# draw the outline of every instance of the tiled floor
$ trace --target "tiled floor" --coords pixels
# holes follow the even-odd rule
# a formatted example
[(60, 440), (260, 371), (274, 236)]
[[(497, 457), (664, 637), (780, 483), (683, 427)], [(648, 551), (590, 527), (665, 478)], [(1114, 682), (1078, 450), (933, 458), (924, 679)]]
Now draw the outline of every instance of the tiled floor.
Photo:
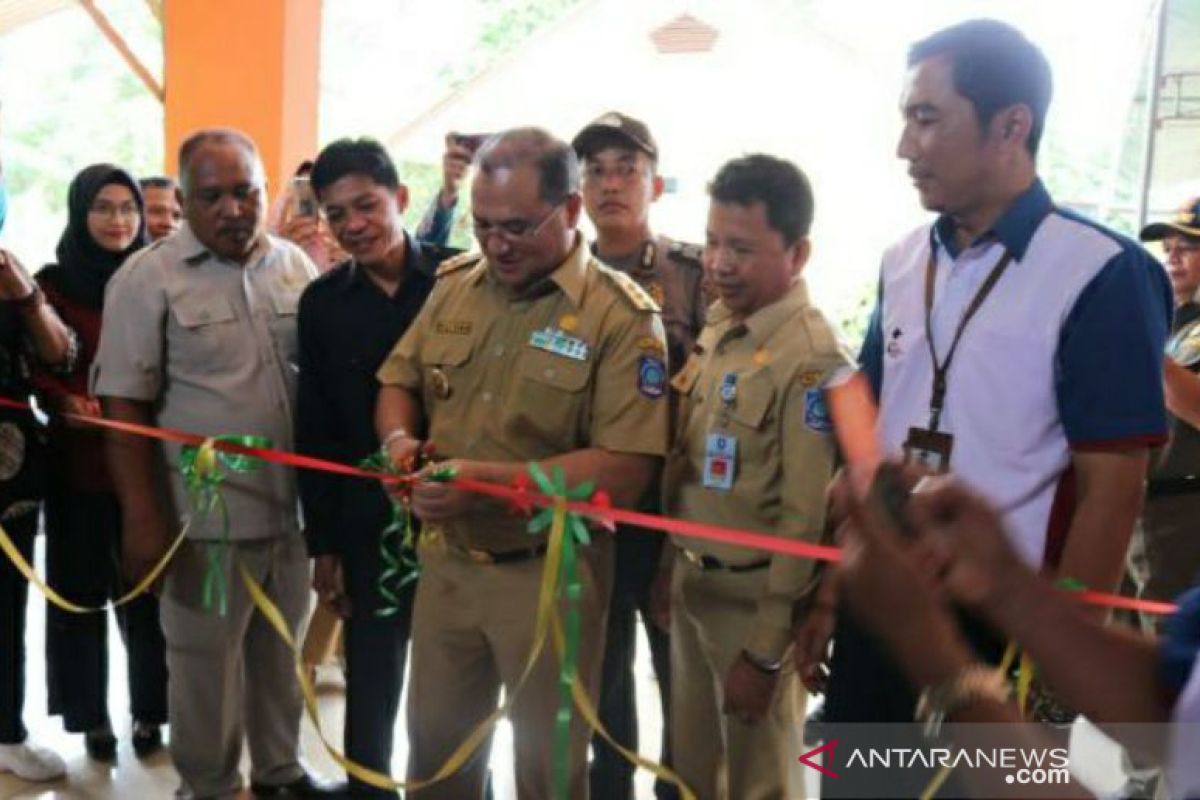
[[(58, 720), (47, 717), (43, 657), (45, 602), (37, 593), (32, 594), (28, 612), (29, 689), (26, 704), (26, 721), (34, 741), (57, 751), (69, 762), (69, 777), (51, 784), (33, 785), (15, 779), (10, 775), (0, 775), (0, 800), (155, 800), (171, 798), (178, 779), (165, 751), (142, 763), (135, 757), (128, 743), (129, 728), (124, 651), (118, 643), (112, 648), (110, 709), (120, 742), (117, 764), (111, 768), (91, 762), (86, 756), (81, 737), (64, 733)], [(1117, 750), (1089, 725), (1078, 726), (1072, 741), (1072, 767), (1091, 787), (1111, 791), (1121, 784)], [(642, 742), (658, 742), (661, 729), (656, 692), (643, 638), (639, 643), (637, 673)], [(343, 718), (343, 701), (338, 670), (322, 669), (319, 690), (322, 723), (329, 740), (340, 744)], [(503, 721), (495, 736), (491, 760), (496, 800), (512, 800), (516, 797), (511, 768), (511, 731)], [(303, 723), (303, 753), (310, 767), (331, 778), (339, 771), (321, 745), (311, 724)], [(397, 729), (393, 774), (401, 776), (408, 750), (404, 727), (401, 723)], [(638, 800), (652, 799), (652, 777), (641, 771), (636, 778)], [(817, 784), (812, 770), (803, 770), (808, 797), (816, 797)], [(119, 643), (116, 631), (110, 627), (110, 642)]]
[[(165, 751), (144, 762), (137, 760), (129, 744), (128, 694), (126, 688), (124, 651), (110, 617), (110, 711), (119, 741), (118, 762), (112, 767), (97, 764), (86, 757), (81, 736), (63, 733), (59, 719), (46, 716), (44, 641), (45, 600), (35, 591), (31, 591), (27, 629), (28, 675), (25, 719), (33, 741), (56, 751), (68, 761), (69, 773), (66, 779), (50, 784), (31, 785), (8, 775), (0, 775), (0, 800), (155, 800), (171, 798), (178, 778)], [(343, 698), (339, 669), (333, 667), (321, 669), (318, 685), (322, 726), (329, 740), (340, 746), (343, 720)], [(511, 732), (507, 723), (501, 721), (493, 741), (492, 762), (495, 800), (509, 800), (516, 797), (511, 766)], [(657, 742), (661, 734), (661, 722), (649, 660), (638, 654), (639, 707), (647, 710), (640, 721), (643, 742)], [(302, 724), (303, 757), (312, 769), (330, 778), (339, 775), (339, 769), (323, 748), (311, 723)], [(407, 740), (401, 719), (397, 732), (392, 774), (402, 776), (407, 754)], [(645, 774), (637, 776), (638, 797), (651, 797), (652, 779)], [(38, 558), (40, 566), (42, 538), (38, 538)], [(646, 648), (644, 640), (640, 643), (643, 653)]]

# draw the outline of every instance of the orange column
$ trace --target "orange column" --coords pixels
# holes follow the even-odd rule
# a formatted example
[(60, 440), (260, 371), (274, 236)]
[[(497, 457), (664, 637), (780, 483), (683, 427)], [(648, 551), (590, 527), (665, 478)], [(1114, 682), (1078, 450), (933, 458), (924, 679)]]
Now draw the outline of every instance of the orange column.
[(319, 56), (322, 0), (169, 0), (164, 4), (166, 171), (174, 175), (179, 144), (190, 134), (201, 127), (226, 126), (241, 129), (252, 137), (260, 148), (272, 195), (289, 178), (298, 162), (315, 155), (317, 145)]

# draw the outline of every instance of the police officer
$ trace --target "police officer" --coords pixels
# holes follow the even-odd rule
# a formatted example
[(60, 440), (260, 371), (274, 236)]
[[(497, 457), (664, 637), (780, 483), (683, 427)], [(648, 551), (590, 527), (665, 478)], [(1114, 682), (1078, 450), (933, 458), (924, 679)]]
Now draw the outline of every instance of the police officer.
[[(669, 455), (664, 479), (666, 512), (672, 516), (794, 539), (817, 540), (824, 524), (824, 495), (836, 455), (822, 389), (835, 373), (851, 364), (824, 315), (811, 305), (801, 272), (809, 256), (813, 198), (807, 178), (791, 163), (761, 154), (731, 160), (712, 181), (704, 265), (720, 298), (709, 310), (709, 321), (685, 366), (672, 382), (681, 395), (680, 434)], [(811, 582), (812, 562), (703, 540), (674, 537), (670, 592), (673, 752), (676, 770), (701, 798), (734, 797), (744, 800), (789, 797), (788, 774), (796, 755), (803, 700), (788, 652), (794, 607)]]
[[(1172, 417), (1170, 440), (1159, 457), (1152, 459), (1139, 533), (1133, 548), (1135, 574), (1142, 596), (1149, 599), (1169, 601), (1194, 584), (1200, 575), (1200, 543), (1196, 535), (1196, 520), (1200, 511), (1200, 430), (1180, 419)], [(1196, 301), (1200, 286), (1200, 198), (1193, 198), (1179, 210), (1171, 220), (1146, 226), (1139, 235), (1142, 241), (1161, 241), (1176, 304), (1172, 336), (1168, 344), (1167, 356), (1192, 373), (1200, 373), (1200, 304)]]
[[(404, 464), (426, 437), (458, 476), (508, 485), (526, 470), (529, 460), (562, 470), (569, 486), (590, 478), (619, 505), (632, 505), (651, 482), (667, 440), (665, 338), (656, 304), (631, 279), (593, 259), (575, 228), (582, 208), (577, 157), (570, 147), (538, 129), (516, 129), (492, 138), (479, 152), (472, 189), (473, 230), (483, 252), (446, 261), (426, 306), (379, 371), (381, 387), (376, 419), (380, 439), (395, 464)], [(495, 709), (500, 685), (513, 692), (531, 648), (546, 538), (526, 532), (527, 520), (498, 504), (443, 482), (417, 481), (412, 505), (426, 525), (418, 551), (424, 568), (415, 599), (409, 700), (410, 778), (429, 778), (466, 736)], [(558, 703), (557, 660), (545, 651), (512, 706), (517, 783), (522, 797), (551, 795), (551, 737)], [(579, 676), (595, 695), (612, 575), (612, 541), (602, 533), (581, 551)], [(453, 777), (410, 795), (418, 799), (480, 797), (488, 758), (485, 746)], [(571, 729), (570, 797), (586, 798), (587, 727), (576, 717)]]
[[(702, 289), (702, 248), (653, 234), (649, 222), (650, 205), (663, 193), (663, 178), (657, 174), (658, 147), (645, 123), (618, 112), (609, 112), (583, 128), (571, 143), (582, 162), (583, 205), (598, 234), (590, 249), (603, 263), (626, 273), (639, 283), (661, 308), (668, 346), (668, 366), (673, 374), (682, 366), (704, 323), (706, 305)], [(599, 715), (609, 733), (630, 750), (638, 748), (638, 729), (633, 670), (637, 615), (640, 611), (649, 643), (662, 706), (664, 729), (661, 761), (670, 763), (669, 690), (670, 647), (666, 631), (651, 623), (650, 593), (665, 538), (658, 532), (620, 528), (616, 540), (616, 569), (603, 662)], [(593, 738), (594, 758), (590, 773), (592, 796), (622, 800), (632, 799), (633, 766), (597, 735)], [(674, 786), (660, 781), (655, 790), (660, 799), (676, 795)], [(657, 491), (643, 503), (643, 510), (658, 512)]]

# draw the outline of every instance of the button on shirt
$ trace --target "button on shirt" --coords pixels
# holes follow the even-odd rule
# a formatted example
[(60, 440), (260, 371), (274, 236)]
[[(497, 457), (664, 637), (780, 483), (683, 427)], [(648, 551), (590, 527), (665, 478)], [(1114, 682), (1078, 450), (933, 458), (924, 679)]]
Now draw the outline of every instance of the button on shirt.
[[(425, 307), (377, 374), (381, 384), (407, 388), (419, 397), (429, 426), (428, 435), (442, 457), (505, 462), (539, 460), (594, 446), (619, 453), (662, 455), (666, 450), (667, 422), (663, 327), (655, 304), (632, 280), (592, 259), (578, 237), (569, 257), (545, 280), (518, 298), (493, 279), (485, 259), (441, 275)], [(526, 533), (526, 518), (509, 513), (503, 505), (492, 504), (438, 527), (456, 544), (498, 552), (530, 547), (545, 539)], [(549, 345), (544, 332), (561, 334), (558, 348)]]
[[(101, 337), (92, 375), (93, 394), (151, 403), (155, 424), (203, 435), (246, 434), (268, 437), (274, 447), (293, 450), (293, 412), (298, 370), (296, 318), (300, 295), (317, 271), (306, 255), (294, 244), (267, 236), (243, 267), (208, 250), (185, 224), (179, 232), (131, 256), (111, 280), (107, 289)], [(221, 489), (229, 514), (229, 536), (234, 539), (256, 539), (285, 535), (298, 530), (294, 469), (269, 463), (250, 473), (227, 472)], [(162, 447), (169, 471), (175, 514), (186, 515), (190, 504), (178, 467), (180, 445), (166, 442)], [(214, 513), (209, 519), (194, 521), (188, 535), (198, 539), (216, 539), (222, 535), (220, 516)]]
[[(417, 315), (434, 285), (433, 275), (439, 261), (458, 252), (406, 238), (405, 277), (394, 295), (388, 296), (355, 261), (344, 262), (310, 284), (301, 298), (299, 315), (300, 365), (297, 434), (297, 448), (302, 453), (346, 464), (356, 464), (380, 448), (374, 425), (374, 412), (379, 386), (375, 373)], [(389, 503), (379, 482), (302, 469), (298, 474), (310, 555), (341, 553), (354, 542), (377, 548), (377, 536), (389, 519)]]
[[(664, 477), (665, 506), (669, 515), (721, 526), (751, 530), (790, 539), (817, 541), (824, 526), (826, 488), (834, 470), (835, 447), (824, 401), (823, 386), (836, 371), (851, 368), (853, 361), (839, 344), (830, 323), (810, 303), (802, 279), (781, 299), (738, 322), (720, 300), (709, 309), (709, 319), (696, 350), (673, 383), (682, 395), (681, 435), (668, 458)], [(780, 658), (791, 640), (792, 607), (811, 575), (812, 561), (777, 555), (770, 559), (753, 629), (747, 632), (747, 649), (766, 658)], [(709, 434), (719, 432), (736, 438), (736, 464), (730, 489), (705, 487), (703, 479)], [(765, 557), (758, 551), (706, 540), (675, 537), (676, 546), (735, 565), (751, 564)], [(721, 390), (734, 375), (732, 398)]]
[(1171, 316), (1171, 294), (1164, 270), (1137, 243), (1054, 206), (1040, 182), (1035, 182), (982, 238), (960, 252), (954, 245), (954, 221), (947, 216), (914, 232), (884, 254), (879, 299), (859, 358), (880, 398), (880, 422), (886, 450), (899, 454), (910, 428), (928, 426), (933, 370), (924, 329), (926, 267), (931, 249), (935, 254), (935, 292), (931, 325), (939, 362), (944, 360), (961, 317), (994, 266), (1008, 252), (1012, 261), (968, 324), (948, 372), (948, 389), (940, 429), (956, 437), (950, 467), (1002, 508), (1015, 545), (1028, 563), (1037, 567), (1060, 552), (1074, 507), (1070, 452), (1147, 446), (1163, 442), (1167, 433), (1160, 363)]

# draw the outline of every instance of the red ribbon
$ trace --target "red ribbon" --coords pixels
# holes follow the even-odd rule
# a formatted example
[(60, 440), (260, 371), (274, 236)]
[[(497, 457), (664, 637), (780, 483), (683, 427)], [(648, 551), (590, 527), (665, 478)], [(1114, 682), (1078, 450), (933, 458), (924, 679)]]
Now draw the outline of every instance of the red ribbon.
[[(840, 560), (840, 548), (781, 538), (766, 534), (655, 515), (613, 507), (606, 495), (589, 502), (569, 501), (565, 504), (569, 511), (606, 523), (623, 523), (630, 526), (750, 548), (794, 557), (833, 562)], [(213, 445), (215, 449), (250, 456), (274, 463), (393, 483), (411, 482), (411, 477), (390, 476), (310, 456), (272, 449), (249, 447), (232, 442), (216, 440)], [(556, 498), (532, 491), (528, 485), (506, 486), (469, 479), (455, 478), (453, 484), (465, 490), (507, 501), (515, 509), (553, 506)], [(117, 431), (185, 444), (200, 445), (207, 437), (184, 431), (61, 412), (60, 417)], [(1072, 593), (1085, 603), (1161, 615), (1173, 614), (1177, 607), (1173, 604), (1089, 591)], [(31, 411), (29, 404), (0, 397), (0, 407)]]

